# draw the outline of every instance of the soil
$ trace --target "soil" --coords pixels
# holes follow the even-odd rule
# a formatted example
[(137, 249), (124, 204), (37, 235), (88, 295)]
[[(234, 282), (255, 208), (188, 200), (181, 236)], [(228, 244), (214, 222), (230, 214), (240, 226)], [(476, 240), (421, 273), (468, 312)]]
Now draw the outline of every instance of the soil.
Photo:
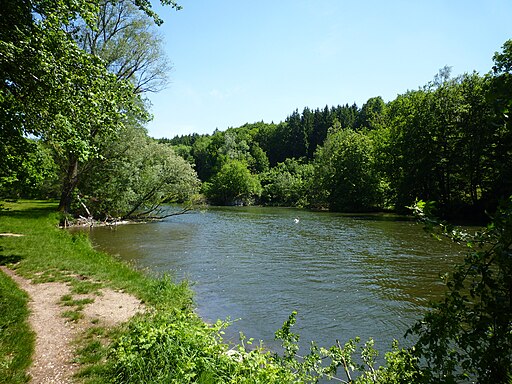
[[(6, 267), (0, 267), (7, 274), (17, 283), (19, 287), (27, 292), (30, 298), (29, 304), (30, 312), (29, 322), (36, 335), (35, 349), (33, 357), (33, 362), (29, 372), (32, 384), (63, 383), (72, 383), (74, 375), (80, 367), (73, 362), (74, 352), (73, 341), (77, 339), (84, 331), (93, 326), (103, 326), (110, 327), (115, 326), (128, 320), (137, 313), (144, 311), (144, 306), (135, 297), (123, 292), (118, 292), (108, 288), (102, 288), (99, 295), (87, 295), (95, 301), (86, 305), (82, 312), (84, 317), (75, 323), (63, 317), (63, 313), (67, 308), (60, 304), (62, 296), (70, 294), (70, 286), (66, 283), (57, 282), (33, 284), (30, 280), (25, 279)], [(83, 294), (78, 298), (85, 298)]]

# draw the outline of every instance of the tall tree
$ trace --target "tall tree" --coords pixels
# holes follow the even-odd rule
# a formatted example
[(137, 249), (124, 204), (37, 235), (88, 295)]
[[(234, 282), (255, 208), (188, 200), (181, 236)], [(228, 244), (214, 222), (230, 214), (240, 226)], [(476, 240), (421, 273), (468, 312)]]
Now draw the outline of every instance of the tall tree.
[[(62, 157), (62, 164), (65, 168), (60, 206), (61, 211), (69, 211), (73, 192), (78, 180), (78, 162), (99, 156), (97, 142), (107, 138), (118, 130), (126, 113), (137, 113), (139, 106), (134, 100), (133, 84), (118, 80), (116, 76), (108, 72), (99, 58), (81, 49), (66, 28), (77, 20), (81, 20), (89, 26), (93, 25), (102, 2), (81, 0), (70, 2), (26, 1), (6, 0), (2, 5), (0, 28), (0, 95), (1, 113), (0, 118), (2, 142), (29, 134), (53, 143), (55, 149)], [(135, 4), (156, 21), (160, 22), (147, 0), (135, 0)], [(162, 2), (176, 6), (172, 0)]]
[(307, 131), (306, 132), (298, 110), (295, 110), (291, 115), (287, 117), (286, 121), (287, 135), (288, 154), (286, 157), (300, 158), (301, 157), (306, 156), (308, 149), (309, 144)]
[(331, 210), (350, 212), (371, 210), (381, 206), (381, 198), (380, 181), (376, 172), (374, 146), (369, 136), (362, 132), (357, 132), (350, 129), (342, 129), (340, 123), (336, 121), (323, 146), (317, 151), (315, 161), (315, 177), (320, 188), (319, 195), (319, 202), (325, 201)]
[[(512, 202), (510, 198), (496, 213), (487, 227), (474, 235), (463, 233), (444, 223), (440, 227), (443, 233), (454, 240), (468, 244), (468, 251), (463, 263), (455, 268), (454, 273), (446, 277), (447, 291), (444, 299), (437, 303), (408, 331), (418, 337), (414, 352), (420, 356), (425, 382), (447, 383), (466, 382), (476, 382), (484, 384), (499, 383), (509, 383), (512, 373), (512, 260), (511, 256), (512, 242)], [(432, 212), (432, 205), (420, 203), (417, 208), (430, 228), (437, 221), (430, 216)]]
[(493, 167), (494, 175), (492, 183), (492, 193), (488, 199), (495, 199), (505, 198), (512, 193), (512, 158), (511, 154), (512, 142), (512, 39), (507, 41), (503, 44), (501, 52), (496, 52), (493, 57), (494, 63), (491, 76), (491, 93), (489, 97), (494, 106), (496, 117), (494, 122), (496, 129), (494, 135), (495, 139), (493, 152), (491, 156)]
[(103, 0), (100, 4), (99, 9), (94, 21), (94, 25), (89, 25), (83, 20), (78, 20), (68, 28), (73, 34), (79, 45), (83, 50), (102, 59), (109, 71), (121, 79), (126, 79), (132, 82), (136, 93), (158, 91), (165, 87), (170, 65), (163, 49), (163, 39), (156, 29), (154, 21), (129, 0)]

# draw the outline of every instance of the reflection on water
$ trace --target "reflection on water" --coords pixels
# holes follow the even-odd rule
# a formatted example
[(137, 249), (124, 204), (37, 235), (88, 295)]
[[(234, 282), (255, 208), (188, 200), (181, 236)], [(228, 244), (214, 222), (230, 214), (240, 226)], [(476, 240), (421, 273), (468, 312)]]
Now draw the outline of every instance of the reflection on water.
[(272, 347), (274, 333), (294, 309), (298, 311), (297, 331), (305, 342), (315, 340), (322, 345), (331, 345), (335, 339), (345, 340), (359, 335), (363, 340), (374, 336), (378, 345), (388, 347), (392, 338), (401, 338), (407, 329), (421, 314), (428, 302), (439, 297), (444, 290), (438, 275), (451, 269), (460, 259), (460, 248), (451, 243), (434, 240), (412, 221), (377, 220), (373, 217), (353, 217), (336, 214), (277, 208), (238, 208), (216, 208), (201, 212), (172, 217), (160, 223), (118, 226), (116, 230), (95, 227), (91, 233), (91, 240), (102, 249), (153, 271), (169, 273), (179, 279), (187, 278), (192, 282), (199, 314), (207, 320), (230, 318), (237, 321), (230, 328), (230, 336), (236, 339), (239, 329), (249, 337), (263, 340)]

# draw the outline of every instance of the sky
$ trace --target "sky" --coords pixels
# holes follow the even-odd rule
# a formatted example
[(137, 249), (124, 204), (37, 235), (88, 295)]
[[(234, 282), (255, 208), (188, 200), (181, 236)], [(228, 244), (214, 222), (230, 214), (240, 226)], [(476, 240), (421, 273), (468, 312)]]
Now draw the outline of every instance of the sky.
[(312, 109), (355, 103), (360, 107), (371, 97), (380, 96), (387, 102), (399, 95), (427, 84), (446, 65), (452, 67), (452, 76), (475, 71), (485, 75), (492, 67), (492, 57), (512, 35), (512, 0), (264, 0), (177, 0), (183, 9), (178, 11), (155, 4), (154, 8), (165, 23), (158, 29), (164, 39), (165, 51), (172, 64), (168, 87), (163, 91), (147, 95), (154, 118), (147, 126), (150, 136), (157, 138), (196, 133), (203, 134), (260, 121), (279, 123), (297, 109), (301, 112), (306, 106)]

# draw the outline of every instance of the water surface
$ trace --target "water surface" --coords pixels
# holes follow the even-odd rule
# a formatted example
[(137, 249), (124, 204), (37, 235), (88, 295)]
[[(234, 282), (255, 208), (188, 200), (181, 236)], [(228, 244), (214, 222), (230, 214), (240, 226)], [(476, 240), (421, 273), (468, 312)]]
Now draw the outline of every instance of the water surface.
[(273, 348), (274, 333), (294, 310), (298, 311), (296, 330), (304, 342), (315, 340), (321, 345), (330, 345), (337, 339), (343, 341), (356, 336), (375, 338), (379, 347), (388, 347), (393, 338), (400, 338), (425, 309), (428, 302), (440, 297), (444, 288), (439, 277), (461, 259), (460, 248), (453, 244), (433, 239), (412, 221), (384, 219), (380, 216), (350, 216), (279, 208), (213, 208), (206, 211), (171, 217), (162, 222), (148, 224), (119, 226), (114, 230), (107, 228), (96, 228), (91, 231), (91, 239), (99, 248), (152, 271), (169, 273), (179, 280), (185, 278), (192, 282), (199, 314), (207, 321), (230, 318), (237, 321), (229, 328), (228, 337), (236, 339), (239, 330)]

